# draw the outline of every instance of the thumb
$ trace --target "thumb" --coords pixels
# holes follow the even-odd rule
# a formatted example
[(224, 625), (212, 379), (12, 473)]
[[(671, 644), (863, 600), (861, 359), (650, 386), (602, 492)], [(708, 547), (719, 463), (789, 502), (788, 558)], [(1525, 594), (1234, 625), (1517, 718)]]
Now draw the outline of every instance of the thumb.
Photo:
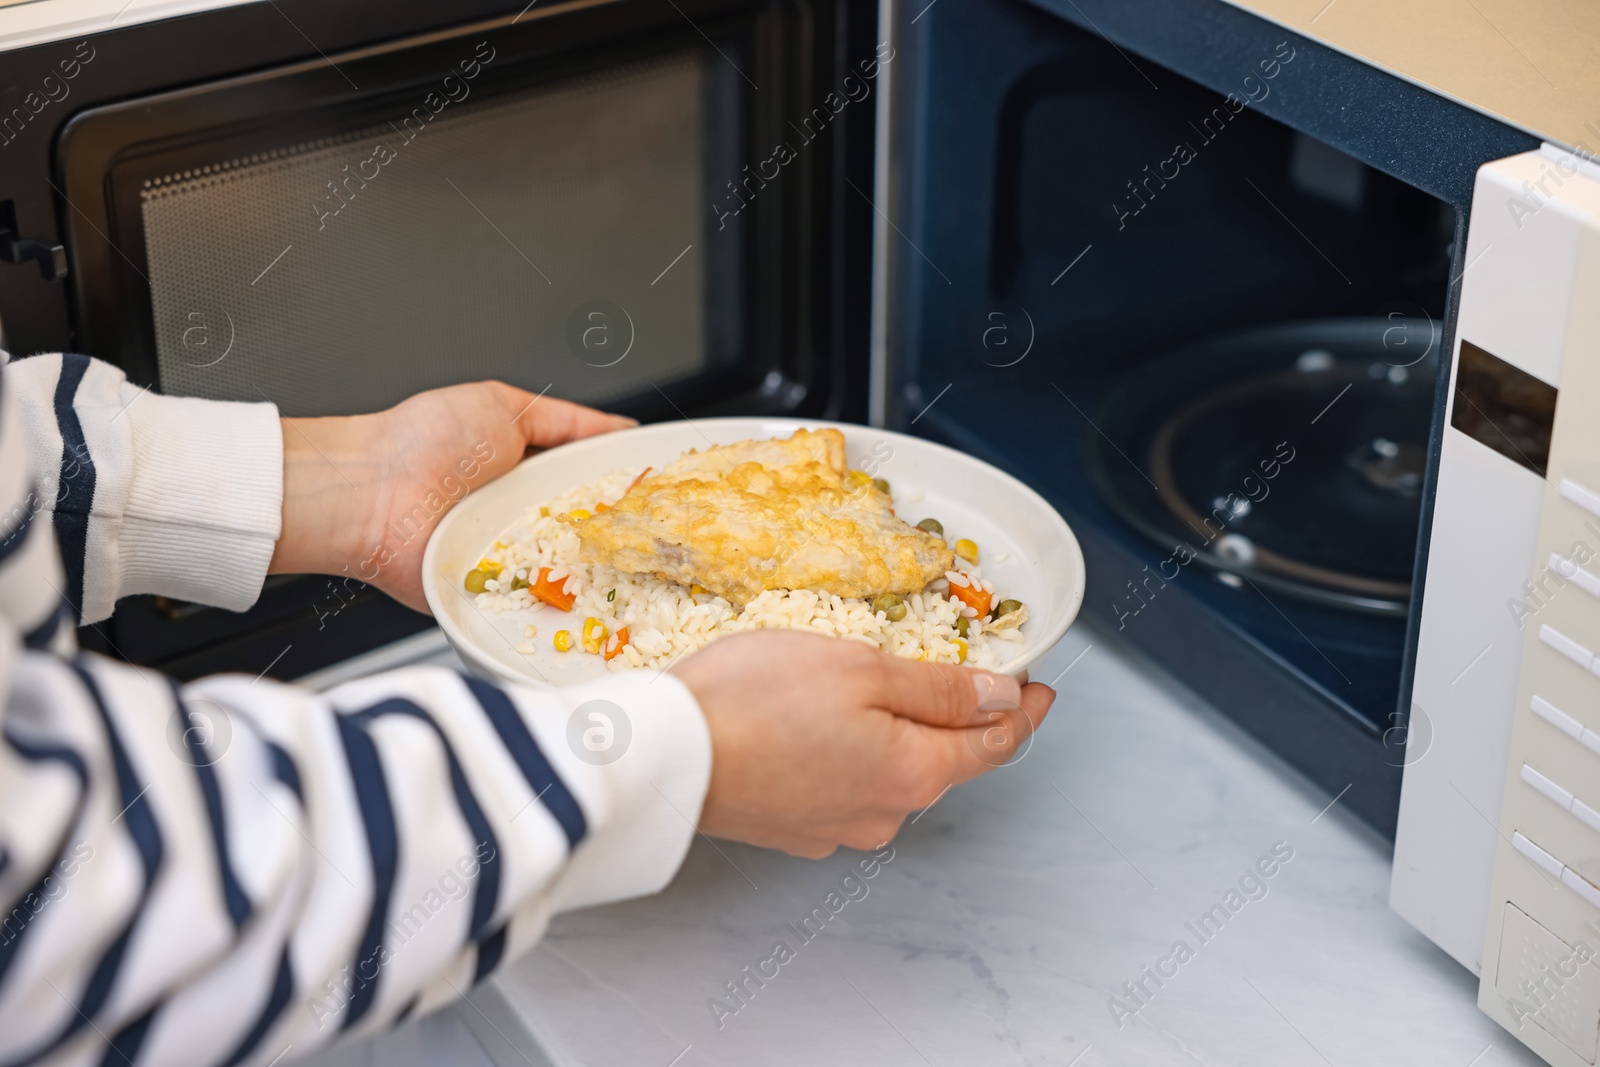
[(600, 411), (593, 408), (540, 394), (535, 394), (501, 383), (509, 410), (515, 412), (514, 421), (526, 445), (544, 448), (599, 434), (638, 426), (637, 420)]
[(944, 664), (921, 662), (882, 654), (878, 668), (873, 704), (887, 712), (931, 726), (961, 728), (987, 722), (989, 712), (1016, 708), (1021, 700), (1021, 685), (1016, 679), (1004, 674)]
[(953, 765), (952, 784), (958, 784), (1006, 764), (1024, 748), (1055, 700), (1055, 692), (1041, 683), (1033, 683), (1024, 688), (1019, 706), (986, 712), (984, 724), (959, 731), (940, 731), (936, 739), (948, 750)]

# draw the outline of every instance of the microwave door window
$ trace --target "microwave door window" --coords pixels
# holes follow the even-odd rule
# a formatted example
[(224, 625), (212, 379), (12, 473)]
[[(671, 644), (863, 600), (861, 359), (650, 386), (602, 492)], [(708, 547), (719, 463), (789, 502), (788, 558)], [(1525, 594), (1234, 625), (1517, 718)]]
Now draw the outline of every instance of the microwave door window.
[(707, 315), (738, 316), (739, 299), (707, 300), (707, 279), (725, 276), (713, 259), (733, 242), (706, 242), (709, 123), (718, 121), (721, 77), (698, 51), (688, 51), (538, 88), (484, 99), (417, 89), (414, 108), (398, 103), (392, 121), (145, 180), (140, 203), (160, 382), (168, 393), (276, 403), (289, 415), (314, 415), (382, 409), (422, 389), (489, 377), (581, 401), (604, 405), (705, 373), (717, 357), (706, 339), (738, 336), (738, 329)]

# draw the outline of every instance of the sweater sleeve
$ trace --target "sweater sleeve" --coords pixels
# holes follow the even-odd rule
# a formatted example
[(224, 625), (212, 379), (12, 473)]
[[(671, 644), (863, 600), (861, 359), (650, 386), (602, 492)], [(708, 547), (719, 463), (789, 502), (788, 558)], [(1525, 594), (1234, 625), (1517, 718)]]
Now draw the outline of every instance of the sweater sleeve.
[[(672, 676), (624, 676), (551, 692), (500, 688), (438, 668), (409, 669), (354, 682), (321, 696), (249, 677), (219, 677), (180, 687), (147, 671), (95, 657), (20, 651), (9, 631), (9, 683), (0, 766), (0, 1062), (267, 1063), (320, 1050), (344, 1035), (366, 1034), (455, 997), (534, 944), (558, 911), (658, 891), (676, 872), (694, 835), (709, 776), (710, 742), (698, 705)], [(570, 739), (572, 721), (589, 722), (598, 707), (631, 723), (631, 739), (618, 760), (592, 763)]]
[(164, 396), (129, 383), (118, 368), (78, 355), (40, 355), (10, 362), (4, 371), (6, 387), (15, 396), (40, 510), (55, 534), (65, 571), (65, 598), (83, 623), (108, 617), (120, 597), (139, 593), (156, 593), (240, 611), (256, 602), (280, 531), (283, 466), (281, 430), (275, 406), (265, 403), (237, 403)]
[[(61, 610), (63, 575), (48, 529), (33, 521), (28, 447), (9, 373), (0, 380), (0, 966), (0, 1063), (274, 1064), (316, 1051), (347, 1035), (365, 1034), (457, 995), (538, 940), (553, 913), (657, 890), (673, 876), (694, 835), (710, 774), (711, 743), (699, 706), (677, 678), (633, 673), (556, 691), (498, 687), (437, 668), (414, 668), (353, 682), (322, 695), (261, 679), (219, 676), (184, 686), (139, 667), (77, 653)], [(615, 749), (591, 752), (583, 734), (597, 727), (614, 738)]]

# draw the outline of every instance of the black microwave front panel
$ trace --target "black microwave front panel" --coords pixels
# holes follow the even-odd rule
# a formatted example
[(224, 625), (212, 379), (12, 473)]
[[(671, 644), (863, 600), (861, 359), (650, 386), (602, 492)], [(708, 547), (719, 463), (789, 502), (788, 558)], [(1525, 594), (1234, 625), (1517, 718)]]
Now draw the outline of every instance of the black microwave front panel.
[(1420, 569), (1443, 400), (1439, 353), (1448, 350), (1472, 178), (1478, 164), (1533, 147), (1527, 136), (1223, 3), (980, 0), (896, 6), (896, 105), (891, 124), (888, 421), (945, 439), (1014, 472), (1052, 499), (1074, 525), (1090, 568), (1085, 614), (1155, 657), (1303, 770), (1381, 830), (1391, 833), (1398, 796)]
[[(454, 5), (449, 17), (406, 5), (245, 5), (93, 36), (70, 101), (8, 145), (0, 197), (16, 206), (24, 236), (66, 246), (68, 278), (47, 283), (33, 267), (0, 266), (0, 321), (15, 352), (72, 349), (109, 359), (168, 393), (275, 402), (291, 415), (371, 411), (429, 386), (492, 376), (648, 418), (768, 409), (860, 418), (864, 414), (872, 204), (853, 190), (871, 188), (873, 125), (874, 12), (859, 5), (717, 0), (663, 4), (642, 0), (581, 1), (556, 5)], [(426, 624), (369, 589), (355, 593), (312, 580), (273, 580), (257, 608), (242, 617), (148, 597), (125, 602), (106, 631), (85, 640), (185, 674), (236, 668), (292, 676)], [(45, 63), (67, 43), (12, 54), (17, 72)]]

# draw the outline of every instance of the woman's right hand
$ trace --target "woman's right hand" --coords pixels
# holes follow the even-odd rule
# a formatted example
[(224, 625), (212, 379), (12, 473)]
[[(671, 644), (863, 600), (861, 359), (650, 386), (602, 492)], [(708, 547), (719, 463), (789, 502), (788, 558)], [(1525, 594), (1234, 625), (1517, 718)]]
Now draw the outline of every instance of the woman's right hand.
[(893, 837), (906, 816), (933, 803), (948, 788), (1002, 764), (1029, 738), (1054, 701), (1054, 691), (1039, 682), (1023, 686), (1007, 675), (896, 658), (857, 642), (791, 631), (765, 630), (723, 638), (679, 663), (672, 672), (689, 687), (699, 702), (713, 741), (712, 773), (699, 827), (706, 833), (811, 858), (824, 858), (840, 845), (861, 850), (876, 848)]

